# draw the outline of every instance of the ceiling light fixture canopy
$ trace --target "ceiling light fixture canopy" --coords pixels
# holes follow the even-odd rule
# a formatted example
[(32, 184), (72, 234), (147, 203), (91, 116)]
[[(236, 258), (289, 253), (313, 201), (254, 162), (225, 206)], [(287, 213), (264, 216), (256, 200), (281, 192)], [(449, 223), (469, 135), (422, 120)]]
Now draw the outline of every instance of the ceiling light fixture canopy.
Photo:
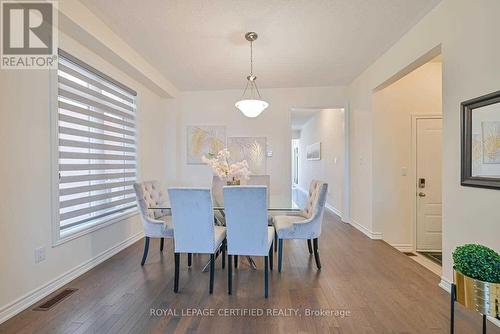
[(269, 105), (266, 101), (262, 100), (261, 96), (257, 87), (256, 81), (257, 77), (253, 73), (253, 43), (258, 37), (257, 33), (253, 32), (249, 32), (245, 34), (245, 39), (250, 42), (250, 74), (247, 78), (247, 83), (241, 99), (234, 105), (246, 116), (251, 118), (256, 117), (262, 113)]

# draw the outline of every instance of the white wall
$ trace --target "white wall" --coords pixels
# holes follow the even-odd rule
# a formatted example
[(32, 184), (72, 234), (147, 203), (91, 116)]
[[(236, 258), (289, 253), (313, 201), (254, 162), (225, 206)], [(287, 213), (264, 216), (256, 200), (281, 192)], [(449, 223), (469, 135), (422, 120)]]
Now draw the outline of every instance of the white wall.
[[(51, 151), (50, 114), (56, 111), (50, 109), (50, 98), (57, 98), (56, 91), (50, 89), (50, 73), (46, 70), (0, 70), (0, 146), (2, 185), (0, 196), (0, 322), (11, 309), (7, 307), (20, 298), (38, 290), (62, 275), (83, 264), (124, 241), (141, 236), (142, 228), (138, 215), (52, 248), (51, 229)], [(166, 100), (159, 97), (131, 78), (72, 39), (60, 32), (60, 47), (70, 53), (137, 91), (138, 95), (137, 111), (139, 179), (158, 179), (169, 184), (175, 176), (174, 164), (166, 157), (175, 153), (175, 131), (166, 131), (167, 127), (176, 120), (166, 109)], [(38, 247), (46, 247), (46, 261), (34, 264), (34, 250)], [(21, 304), (13, 304), (14, 308)]]
[[(412, 225), (412, 203), (415, 199), (412, 185), (415, 181), (412, 174), (411, 157), (411, 114), (442, 114), (442, 64), (438, 62), (428, 62), (389, 86), (373, 94), (373, 183), (376, 194), (373, 198), (373, 225), (375, 230), (381, 232), (384, 240), (401, 248), (411, 248), (413, 240)], [(406, 168), (407, 174), (402, 176), (402, 168)]]
[[(327, 199), (327, 204), (334, 208), (337, 212), (341, 213), (343, 208), (342, 197), (344, 174), (343, 172), (344, 168), (344, 109), (321, 109), (315, 113), (313, 117), (302, 127), (300, 134), (299, 159), (299, 185), (301, 189), (307, 192), (311, 181), (315, 179), (322, 180), (329, 184)], [(317, 142), (321, 142), (321, 160), (306, 160), (306, 150), (307, 146)]]
[(372, 180), (372, 97), (373, 89), (402, 70), (430, 50), (441, 44), (443, 63), (443, 214), (443, 275), (445, 280), (452, 281), (452, 266), (451, 253), (457, 245), (472, 242), (480, 243), (500, 251), (500, 211), (497, 206), (500, 201), (500, 191), (466, 187), (460, 186), (460, 102), (478, 96), (499, 90), (500, 77), (500, 57), (500, 44), (491, 42), (497, 39), (500, 25), (497, 15), (500, 11), (500, 2), (496, 0), (445, 0), (427, 15), (380, 58), (358, 77), (351, 85), (349, 90), (351, 113), (351, 190), (351, 215), (361, 225), (368, 229), (372, 230), (372, 200), (376, 193)]
[(345, 87), (318, 87), (314, 88), (301, 88), (261, 89), (261, 95), (271, 105), (259, 117), (251, 119), (244, 116), (234, 107), (234, 103), (241, 95), (241, 90), (182, 92), (176, 99), (171, 101), (169, 107), (177, 113), (177, 134), (178, 150), (176, 158), (177, 166), (177, 176), (175, 184), (190, 186), (210, 186), (212, 178), (212, 172), (206, 165), (186, 165), (186, 125), (226, 125), (226, 136), (262, 136), (267, 137), (268, 149), (273, 150), (273, 156), (267, 159), (267, 174), (271, 175), (271, 196), (290, 197), (291, 177), (291, 119), (290, 108), (295, 107), (338, 105), (344, 105), (346, 101)]

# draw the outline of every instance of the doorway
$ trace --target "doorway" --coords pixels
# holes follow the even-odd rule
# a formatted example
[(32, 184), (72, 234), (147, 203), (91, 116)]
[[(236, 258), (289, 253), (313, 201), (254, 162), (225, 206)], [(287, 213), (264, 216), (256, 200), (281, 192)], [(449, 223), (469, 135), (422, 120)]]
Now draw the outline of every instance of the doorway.
[(415, 250), (434, 261), (441, 264), (442, 260), (442, 174), (441, 168), (442, 164), (442, 115), (413, 116), (413, 129), (414, 137), (412, 146), (415, 191), (414, 211), (415, 215), (414, 219), (415, 223)]
[(372, 209), (373, 231), (378, 232), (382, 235), (383, 240), (435, 272), (441, 272), (440, 260), (442, 247), (441, 212), (441, 179), (442, 77), (442, 57), (432, 52), (397, 74), (396, 78), (384, 83), (375, 89), (372, 97), (373, 109), (373, 141), (372, 145), (373, 159), (373, 205)]
[(348, 119), (346, 109), (342, 108), (292, 108), (291, 113), (291, 175), (292, 199), (300, 207), (304, 207), (307, 200), (310, 183), (314, 180), (319, 180), (329, 183), (326, 204), (326, 208), (338, 215), (344, 222), (348, 218), (348, 171), (348, 148), (346, 150), (348, 133), (346, 123)]

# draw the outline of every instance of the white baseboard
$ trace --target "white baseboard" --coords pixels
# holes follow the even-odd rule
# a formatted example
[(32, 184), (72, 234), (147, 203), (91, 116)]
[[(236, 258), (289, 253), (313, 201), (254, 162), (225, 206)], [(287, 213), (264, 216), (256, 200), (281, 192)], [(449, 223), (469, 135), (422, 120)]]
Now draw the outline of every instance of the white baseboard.
[[(451, 282), (445, 278), (446, 277), (441, 276), (441, 280), (439, 284), (439, 288), (440, 287), (446, 291), (446, 292), (451, 293)], [(488, 316), (487, 319), (492, 323), (498, 327), (500, 327), (500, 322), (499, 320), (494, 318), (495, 317)]]
[(40, 287), (30, 292), (11, 303), (5, 306), (0, 309), (0, 324), (6, 321), (17, 314), (31, 306), (42, 299), (83, 274), (134, 243), (143, 238), (144, 233), (141, 231), (103, 252), (91, 259), (79, 265)]
[(332, 212), (333, 213), (341, 218), (342, 218), (342, 212), (336, 208), (331, 205), (327, 203), (325, 203), (325, 208)]
[(413, 245), (411, 244), (390, 244), (391, 246), (395, 248), (401, 252), (413, 252)]
[(451, 291), (451, 282), (446, 279), (445, 277), (441, 276), (441, 280), (439, 284), (438, 285), (447, 292), (450, 293)]
[(486, 318), (492, 323), (498, 327), (500, 327), (500, 320), (497, 319), (493, 317), (489, 316)]
[(381, 240), (383, 237), (381, 232), (374, 232), (370, 230), (358, 223), (353, 219), (351, 218), (350, 222), (348, 223), (360, 231), (371, 239), (377, 240)]

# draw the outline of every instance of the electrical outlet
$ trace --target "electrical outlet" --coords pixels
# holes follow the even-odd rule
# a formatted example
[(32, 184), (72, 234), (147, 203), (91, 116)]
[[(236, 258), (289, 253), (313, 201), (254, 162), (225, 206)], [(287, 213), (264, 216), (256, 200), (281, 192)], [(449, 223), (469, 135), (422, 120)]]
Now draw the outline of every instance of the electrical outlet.
[(39, 263), (45, 260), (45, 247), (39, 247), (35, 249), (35, 263)]

